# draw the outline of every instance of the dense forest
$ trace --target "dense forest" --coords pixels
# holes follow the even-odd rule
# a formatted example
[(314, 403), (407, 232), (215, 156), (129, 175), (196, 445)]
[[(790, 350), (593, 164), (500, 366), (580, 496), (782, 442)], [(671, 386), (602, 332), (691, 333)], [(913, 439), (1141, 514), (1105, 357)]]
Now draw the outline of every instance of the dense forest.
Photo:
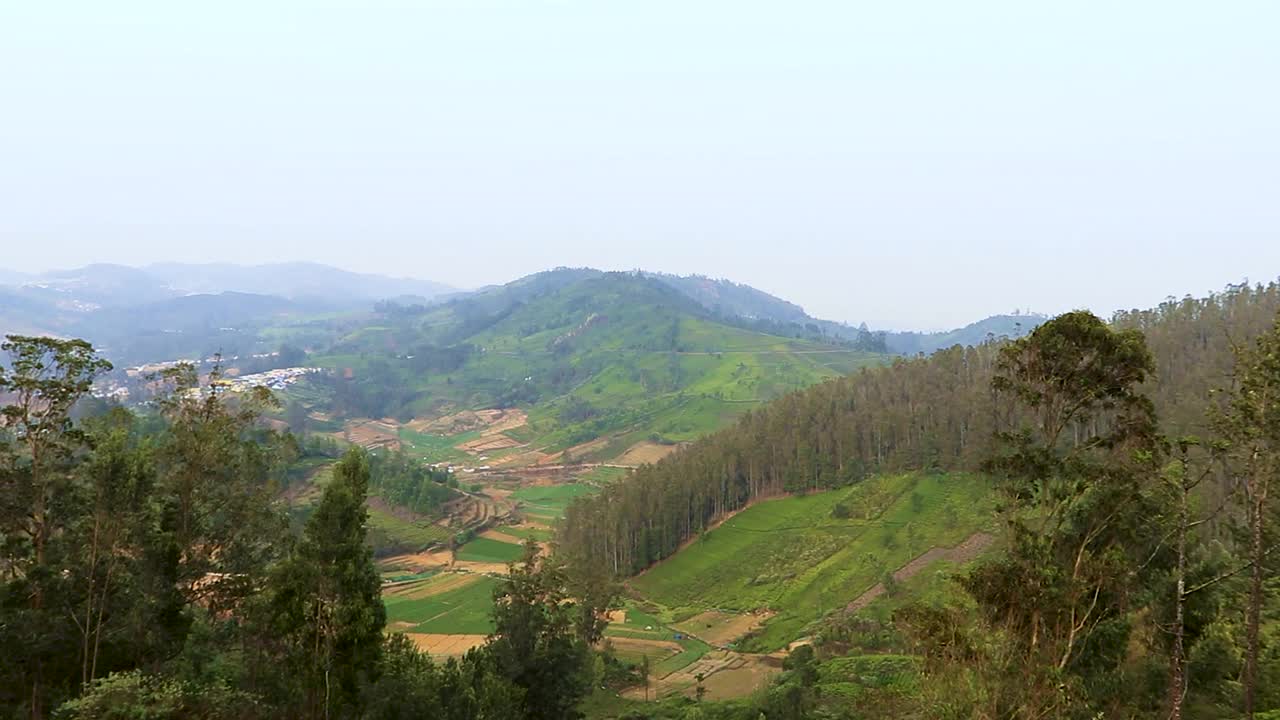
[[(602, 548), (614, 572), (629, 574), (643, 569), (723, 517), (755, 500), (784, 493), (812, 491), (852, 483), (873, 473), (909, 469), (976, 470), (985, 459), (1002, 413), (991, 386), (1001, 344), (957, 346), (923, 357), (897, 359), (891, 366), (868, 369), (783, 396), (763, 408), (744, 415), (734, 426), (705, 438), (656, 465), (640, 468), (627, 480), (573, 506), (564, 523), (560, 544), (567, 553), (592, 554)], [(1214, 392), (1230, 383), (1236, 346), (1247, 343), (1270, 326), (1280, 308), (1280, 283), (1263, 286), (1241, 286), (1201, 299), (1170, 300), (1151, 310), (1120, 312), (1111, 320), (1114, 328), (1141, 330), (1155, 359), (1156, 369), (1143, 385), (1169, 435), (1204, 433)]]
[[(963, 600), (908, 604), (893, 616), (894, 644), (921, 660), (914, 692), (891, 703), (893, 713), (929, 718), (1272, 717), (1280, 710), (1280, 637), (1275, 620), (1279, 507), (1269, 491), (1280, 470), (1280, 285), (1237, 287), (1210, 298), (1171, 301), (1154, 310), (1118, 313), (1108, 325), (1085, 311), (1058, 316), (1020, 340), (950, 350), (858, 374), (787, 396), (725, 430), (570, 507), (557, 539), (561, 557), (620, 575), (634, 574), (667, 555), (720, 519), (758, 499), (855, 483), (870, 473), (898, 469), (969, 469), (983, 471), (999, 496), (1000, 549), (957, 577)], [(829, 619), (835, 626), (849, 621), (840, 612)]]
[(489, 643), (460, 660), (436, 664), (401, 635), (387, 636), (380, 578), (368, 546), (366, 499), (375, 473), (382, 492), (417, 506), (436, 504), (448, 486), (396, 456), (371, 458), (357, 448), (345, 453), (299, 532), (293, 533), (278, 494), (300, 443), (268, 428), (261, 418), (274, 401), (267, 392), (227, 397), (216, 384), (198, 388), (194, 368), (180, 365), (157, 380), (168, 388), (144, 415), (117, 408), (86, 415), (79, 409), (97, 375), (110, 369), (85, 341), (11, 336), (3, 347), (10, 357), (0, 374), (0, 624), (0, 718), (403, 718), (408, 717), (545, 719), (574, 717), (576, 704), (596, 680), (592, 644), (598, 639), (608, 595), (584, 590), (534, 548), (495, 589), (494, 633)]

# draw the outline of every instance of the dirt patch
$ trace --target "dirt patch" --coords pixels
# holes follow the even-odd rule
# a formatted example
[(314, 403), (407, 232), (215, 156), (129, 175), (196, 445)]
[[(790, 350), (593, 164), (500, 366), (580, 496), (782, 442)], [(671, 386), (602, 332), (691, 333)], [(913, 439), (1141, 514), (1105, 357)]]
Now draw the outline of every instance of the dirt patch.
[(707, 700), (723, 700), (743, 697), (768, 684), (774, 676), (782, 671), (782, 660), (771, 656), (743, 654), (730, 651), (712, 651), (693, 663), (664, 677), (651, 679), (647, 694), (644, 686), (637, 686), (626, 689), (621, 695), (634, 700), (655, 699), (675, 694), (696, 697), (697, 675), (702, 675)]
[(722, 647), (731, 643), (764, 623), (773, 614), (767, 613), (758, 615), (725, 613), (717, 611), (706, 611), (675, 625), (676, 629), (698, 638), (711, 645)]
[(433, 656), (448, 657), (458, 657), (463, 655), (471, 649), (483, 645), (488, 637), (483, 635), (417, 633), (406, 633), (407, 637), (411, 639), (419, 649)]
[(635, 466), (655, 463), (679, 449), (679, 445), (666, 445), (649, 441), (641, 441), (632, 446), (611, 462), (621, 465)]
[[(938, 561), (946, 561), (959, 564), (971, 561), (979, 555), (994, 541), (994, 536), (980, 532), (972, 535), (954, 548), (932, 548), (918, 556), (894, 572), (893, 576), (896, 581), (903, 582), (914, 576), (931, 564)], [(884, 584), (878, 583), (845, 607), (847, 613), (857, 612), (865, 608), (885, 592)]]
[(463, 561), (456, 561), (453, 567), (475, 573), (506, 576), (509, 567), (504, 563), (490, 563)]
[(607, 613), (608, 622), (612, 624), (618, 624), (620, 625), (625, 624), (626, 620), (627, 614), (625, 609), (611, 610)]
[(443, 576), (438, 576), (422, 581), (408, 583), (407, 585), (392, 587), (384, 590), (383, 595), (411, 599), (421, 599), (464, 588), (480, 580), (480, 576), (476, 575), (460, 573), (453, 573)]
[(392, 423), (368, 419), (349, 421), (342, 432), (337, 434), (341, 438), (366, 449), (381, 448), (395, 450), (400, 448), (400, 442), (398, 434), (398, 426)]
[(649, 655), (650, 660), (664, 658), (682, 651), (683, 649), (679, 644), (672, 641), (619, 637), (607, 637), (606, 640), (613, 646), (615, 650), (625, 655)]
[[(739, 655), (736, 660), (709, 675), (704, 674), (703, 685), (706, 691), (705, 698), (709, 700), (725, 700), (744, 697), (769, 684), (775, 676), (782, 671), (780, 663), (769, 657), (754, 655)], [(692, 691), (686, 691), (691, 697), (696, 694)], [(696, 676), (693, 684), (696, 689)]]
[(385, 570), (402, 570), (412, 572), (422, 572), (452, 565), (453, 557), (452, 551), (447, 549), (441, 549), (429, 552), (404, 554), (386, 558), (379, 563), (380, 567)]
[(496, 467), (521, 467), (540, 464), (549, 461), (550, 456), (538, 450), (530, 450), (523, 452), (506, 456), (492, 461), (490, 464)]

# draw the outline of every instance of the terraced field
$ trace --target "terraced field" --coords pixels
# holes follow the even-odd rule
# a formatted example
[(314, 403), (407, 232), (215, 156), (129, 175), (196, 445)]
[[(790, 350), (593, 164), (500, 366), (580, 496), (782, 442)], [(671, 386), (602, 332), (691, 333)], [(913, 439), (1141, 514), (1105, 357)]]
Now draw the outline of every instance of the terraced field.
[(735, 613), (776, 612), (752, 637), (739, 643), (739, 649), (766, 652), (776, 651), (804, 634), (807, 626), (821, 616), (844, 608), (891, 573), (932, 548), (956, 546), (990, 523), (992, 498), (986, 480), (971, 474), (890, 476), (874, 478), (847, 489), (762, 502), (734, 516), (669, 559), (631, 581), (631, 586), (648, 600), (667, 609), (673, 617), (689, 617), (708, 610)]

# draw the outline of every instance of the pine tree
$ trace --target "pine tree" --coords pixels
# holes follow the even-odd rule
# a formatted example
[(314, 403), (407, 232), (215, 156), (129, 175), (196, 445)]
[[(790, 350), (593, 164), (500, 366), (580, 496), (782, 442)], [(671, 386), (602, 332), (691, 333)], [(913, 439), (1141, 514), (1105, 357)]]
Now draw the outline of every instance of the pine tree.
[(369, 476), (368, 459), (362, 451), (353, 448), (334, 468), (333, 475), (316, 508), (306, 523), (302, 538), (291, 558), (283, 566), (276, 576), (274, 606), (291, 641), (293, 658), (301, 670), (305, 709), (311, 717), (355, 717), (361, 713), (361, 690), (378, 668), (386, 613), (380, 598), (380, 581), (366, 538), (367, 511), (365, 505)]

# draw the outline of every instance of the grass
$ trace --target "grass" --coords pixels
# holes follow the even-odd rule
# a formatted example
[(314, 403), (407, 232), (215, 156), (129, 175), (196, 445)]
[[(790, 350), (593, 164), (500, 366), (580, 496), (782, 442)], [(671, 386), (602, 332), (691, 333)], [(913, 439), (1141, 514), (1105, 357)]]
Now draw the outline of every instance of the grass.
[(521, 546), (484, 537), (475, 539), (462, 546), (456, 553), (457, 559), (461, 561), (495, 563), (506, 563), (518, 560), (522, 557), (524, 551)]
[(547, 529), (528, 527), (520, 527), (502, 526), (498, 529), (504, 534), (525, 539), (532, 539), (536, 541), (543, 542), (549, 541), (553, 536), (553, 532)]
[[(991, 498), (986, 480), (974, 475), (954, 474), (950, 475), (904, 475), (873, 478), (848, 489), (763, 502), (745, 510), (671, 558), (631, 582), (646, 599), (684, 616), (694, 609), (717, 609), (740, 613), (768, 607), (778, 613), (761, 629), (738, 645), (745, 650), (772, 651), (803, 635), (808, 625), (829, 612), (842, 608), (889, 573), (933, 546), (953, 546), (989, 523)], [(849, 518), (840, 520), (833, 512), (838, 505), (848, 509)]]
[(391, 597), (385, 601), (388, 623), (412, 623), (413, 627), (406, 632), (428, 633), (487, 634), (493, 631), (491, 616), (493, 591), (498, 581), (488, 577), (482, 577), (476, 581), (464, 587), (429, 597), (416, 599)]
[(512, 497), (521, 501), (526, 514), (553, 520), (561, 518), (565, 509), (574, 498), (596, 492), (596, 487), (577, 483), (569, 483), (559, 485), (528, 487), (513, 492)]

